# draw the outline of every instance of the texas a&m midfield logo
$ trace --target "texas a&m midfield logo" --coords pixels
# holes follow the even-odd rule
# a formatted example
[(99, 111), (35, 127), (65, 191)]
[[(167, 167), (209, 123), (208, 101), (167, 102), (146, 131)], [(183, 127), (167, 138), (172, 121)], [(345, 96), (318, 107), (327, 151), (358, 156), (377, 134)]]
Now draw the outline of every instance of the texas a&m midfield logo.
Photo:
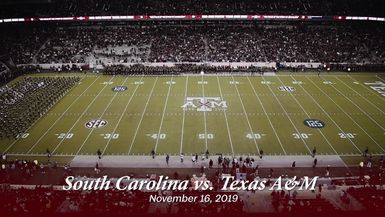
[(185, 110), (189, 110), (204, 111), (212, 111), (213, 109), (224, 110), (227, 108), (227, 102), (221, 99), (221, 97), (187, 97), (184, 105), (180, 106)]

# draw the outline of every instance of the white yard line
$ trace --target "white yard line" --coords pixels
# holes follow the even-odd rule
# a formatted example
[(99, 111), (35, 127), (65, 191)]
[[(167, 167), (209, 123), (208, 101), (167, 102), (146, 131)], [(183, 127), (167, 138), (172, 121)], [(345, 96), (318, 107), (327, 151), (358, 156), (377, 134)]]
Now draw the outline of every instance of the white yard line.
[[(204, 115), (204, 124), (205, 138), (205, 142), (206, 150), (208, 150), (207, 132), (207, 124), (206, 115), (206, 111), (203, 111)], [(204, 85), (205, 85), (203, 81), (203, 75), (201, 75), (202, 89), (203, 98), (206, 99), (205, 98)], [(204, 99), (204, 102), (202, 103), (206, 103), (206, 102)]]
[[(183, 109), (182, 124), (181, 133), (180, 148), (180, 152), (178, 153), (183, 153), (183, 144), (184, 134), (185, 118), (185, 113), (186, 113), (185, 109)], [(188, 99), (187, 98), (188, 82), (189, 77), (187, 74), (186, 78), (185, 89), (184, 100)]]
[[(32, 146), (28, 151), (27, 154), (29, 154), (35, 147), (46, 135), (56, 124), (58, 121), (62, 119), (62, 118), (66, 113), (78, 100), (96, 81), (100, 77), (97, 77), (80, 95), (73, 101), (72, 102), (62, 114), (61, 112), (61, 116), (56, 119), (54, 123), (50, 125), (50, 126), (44, 133), (44, 134), (39, 137), (39, 138)], [(84, 78), (84, 77), (79, 81), (80, 83)]]
[(148, 98), (143, 111), (139, 122), (137, 126), (136, 130), (134, 134), (134, 136), (130, 145), (129, 152), (128, 150), (128, 155), (130, 154), (131, 150), (137, 136), (137, 134), (141, 125), (145, 112), (146, 111), (150, 100), (152, 95), (157, 82), (159, 77), (156, 77), (156, 79), (154, 83)]
[[(240, 95), (240, 93), (238, 89), (237, 84), (235, 84), (235, 81), (233, 76), (231, 76), (232, 79), (234, 83), (235, 88), (237, 92), (238, 97), (236, 97), (240, 100), (244, 115), (245, 115), (248, 125), (250, 132), (251, 135), (253, 135), (254, 135), (254, 132), (250, 123), (245, 107), (242, 99)], [(261, 153), (260, 152), (260, 151), (256, 138), (253, 136), (253, 140), (257, 150), (257, 154)]]
[[(309, 94), (307, 90), (301, 86), (301, 87), (307, 94), (307, 95), (311, 97), (312, 99), (323, 112), (324, 114), (328, 116), (328, 117), (341, 132), (345, 132), (334, 120), (324, 109), (318, 102), (318, 101), (314, 99), (314, 97), (310, 94)], [(362, 154), (361, 150), (357, 147), (355, 143), (349, 138), (348, 139), (353, 146)], [(294, 80), (293, 76), (292, 79)], [(328, 144), (331, 145), (331, 143)], [(338, 154), (336, 151), (335, 152)], [(334, 148), (333, 149), (334, 151)]]
[[(223, 111), (225, 118), (226, 124), (229, 140), (231, 146), (232, 156), (234, 156), (234, 153), (233, 144), (230, 131), (228, 121), (227, 115), (225, 110), (223, 110)], [(220, 92), (221, 98), (223, 100), (224, 100), (221, 87), (218, 75), (217, 78), (217, 80)]]
[[(366, 89), (367, 89), (371, 92), (376, 96), (382, 100), (385, 101), (385, 97), (379, 94), (374, 90), (369, 87), (369, 86), (362, 84), (358, 80), (354, 79), (351, 75), (348, 75), (349, 78), (355, 82), (358, 82), (360, 86), (362, 86)], [(380, 78), (376, 75), (377, 78), (382, 79)]]
[[(300, 134), (299, 130), (298, 129), (295, 125), (285, 109), (282, 104), (279, 100), (276, 95), (271, 88), (270, 85), (267, 85), (267, 86), (273, 95), (280, 106), (284, 112), (286, 116), (289, 120), (294, 128), (296, 132), (296, 133)], [(302, 142), (306, 148), (308, 150), (309, 154), (313, 154), (312, 153), (305, 140), (301, 137), (300, 138)], [(262, 77), (265, 82), (265, 79), (263, 75)]]
[(371, 120), (384, 131), (385, 131), (384, 127), (383, 127), (375, 120), (369, 115), (360, 107), (348, 97), (339, 90), (333, 85), (331, 85), (334, 89), (340, 93), (343, 97), (349, 101), (356, 107)]
[(266, 111), (266, 110), (255, 89), (251, 82), (249, 77), (246, 78), (248, 79), (250, 86), (251, 86), (255, 96), (256, 96), (258, 100), (260, 105), (261, 105), (263, 111), (268, 120), (271, 127), (272, 128), (275, 135), (285, 155), (287, 154), (279, 137), (273, 125), (269, 116)]
[[(343, 84), (349, 88), (350, 89), (354, 91), (355, 93), (361, 97), (370, 104), (383, 114), (385, 114), (385, 112), (381, 110), (378, 106), (373, 103), (365, 97), (363, 96), (357, 91), (352, 88), (348, 85), (342, 80), (337, 77), (334, 77), (337, 79)], [(378, 96), (380, 95), (376, 94), (374, 94)], [(363, 86), (365, 85), (359, 84)], [(383, 127), (382, 129), (384, 130)]]
[[(115, 92), (114, 96), (111, 99), (102, 113), (99, 117), (98, 119), (101, 119), (104, 115), (105, 113), (111, 105), (113, 101), (118, 94), (118, 92)], [(79, 154), (83, 147), (86, 143), (91, 135), (95, 129), (96, 128), (92, 128), (90, 132), (88, 134), (86, 138), (81, 145), (77, 151), (76, 154), (77, 155)], [(129, 77), (130, 76), (126, 76), (125, 80), (122, 82), (121, 86), (124, 85)]]
[(311, 82), (323, 93), (342, 111), (343, 111), (345, 115), (349, 117), (365, 134), (374, 142), (375, 142), (380, 149), (385, 152), (385, 150), (370, 136), (367, 131), (360, 126), (350, 115), (345, 112), (345, 110), (343, 110), (341, 106), (340, 106), (329, 96), (315, 83), (311, 80), (312, 79), (306, 78)]
[[(105, 89), (107, 85), (104, 85), (104, 86), (88, 105), (84, 111), (83, 111), (81, 115), (72, 126), (66, 133), (67, 134), (71, 132), (71, 131), (80, 120), (86, 113), (93, 103), (104, 89)], [(56, 151), (59, 146), (60, 148), (60, 145), (64, 142), (65, 138), (63, 138), (56, 146), (52, 152), (52, 154)], [(114, 76), (109, 80), (110, 82), (114, 77)]]
[(161, 119), (160, 126), (159, 125), (158, 135), (156, 141), (155, 147), (154, 149), (155, 153), (156, 153), (159, 142), (159, 139), (162, 128), (164, 117), (167, 106), (168, 101), (171, 89), (171, 88), (173, 81), (173, 76), (171, 76), (171, 80), (169, 86), (168, 91), (164, 105), (164, 106)]
[[(317, 130), (322, 136), (328, 144), (332, 149), (334, 152), (334, 153), (338, 155), (338, 153), (332, 145), (331, 143), (324, 134), (321, 130), (321, 129), (318, 128)], [(290, 94), (292, 97), (305, 113), (308, 118), (311, 118), (309, 114), (307, 112), (303, 107), (299, 101), (291, 94), (291, 91)], [(302, 85), (297, 85), (299, 86), (305, 91), (307, 95), (311, 97), (314, 102), (323, 110), (323, 109), (318, 103), (306, 90)], [(282, 85), (284, 85), (284, 84), (281, 79), (277, 76), (277, 77)], [(292, 75), (291, 78), (294, 81), (296, 81), (293, 77)], [(357, 147), (357, 146), (353, 145), (358, 149), (356, 150), (360, 151)]]
[[(125, 107), (119, 118), (119, 119), (114, 129), (112, 134), (115, 134), (116, 131), (119, 126), (120, 123), (124, 115), (125, 114), (128, 107), (132, 100), (135, 95), (136, 92), (140, 85), (138, 84), (135, 88), (135, 89), (130, 98), (128, 102), (127, 102)], [(111, 142), (112, 136), (108, 139), (108, 140), (106, 145), (102, 152), (102, 154), (103, 156), (110, 143)], [(140, 80), (140, 82), (142, 81), (144, 76), (142, 76)]]
[[(338, 91), (343, 97), (344, 95), (344, 98), (351, 102), (356, 107), (371, 120), (379, 127), (384, 131), (385, 131), (385, 128), (382, 126), (374, 119), (364, 110), (358, 105), (350, 99), (343, 93), (337, 88), (333, 85), (331, 85), (334, 89)], [(358, 95), (360, 95), (362, 97), (359, 93)], [(368, 101), (368, 102), (372, 103), (369, 101)], [(337, 79), (339, 80), (338, 77)], [(381, 109), (380, 111), (382, 112)]]
[(379, 76), (377, 74), (376, 77), (384, 82), (385, 82), (385, 80)]

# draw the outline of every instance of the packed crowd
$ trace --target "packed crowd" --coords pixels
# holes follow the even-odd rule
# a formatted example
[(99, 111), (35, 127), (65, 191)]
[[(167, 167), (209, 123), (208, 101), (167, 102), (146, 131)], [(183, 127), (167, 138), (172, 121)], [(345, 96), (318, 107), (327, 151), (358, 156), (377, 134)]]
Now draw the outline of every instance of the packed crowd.
[(0, 88), (0, 125), (2, 126), (0, 129), (0, 137), (5, 137), (9, 138), (16, 137), (21, 133), (23, 133), (52, 106), (73, 86), (79, 81), (79, 77), (58, 77), (60, 78), (52, 77), (27, 77), (9, 85), (6, 85)]
[[(104, 191), (65, 191), (51, 187), (30, 186), (29, 188), (13, 188), (5, 184), (0, 186), (0, 210), (3, 214), (10, 213), (39, 213), (43, 214), (52, 213), (103, 213), (107, 212), (115, 214), (140, 214), (153, 213), (184, 214), (203, 213), (207, 214), (218, 213), (242, 213), (245, 211), (251, 212), (250, 208), (245, 207), (244, 201), (240, 197), (237, 202), (225, 203), (164, 203), (164, 210), (161, 203), (149, 203), (149, 199), (150, 195), (176, 196), (187, 195), (192, 196), (209, 195), (213, 198), (218, 194), (231, 196), (238, 193), (232, 192), (210, 191), (167, 192), (118, 191), (113, 189)], [(322, 213), (329, 212), (338, 213), (342, 211), (340, 207), (336, 206), (329, 200), (342, 201), (347, 204), (351, 203), (353, 197), (359, 204), (364, 206), (362, 211), (382, 211), (385, 209), (384, 196), (384, 190), (377, 187), (352, 187), (346, 190), (341, 190), (341, 198), (323, 198), (321, 195), (324, 188), (320, 186), (314, 191), (315, 195), (299, 196), (302, 193), (298, 191), (285, 191), (283, 190), (271, 192), (271, 199), (266, 198), (267, 202), (271, 201), (273, 212), (284, 213)]]
[(21, 64), (30, 63), (36, 60), (35, 55), (55, 29), (54, 28), (27, 26), (18, 27), (14, 26), (12, 27), (2, 27), (2, 34), (0, 34), (0, 56), (3, 54), (7, 56), (11, 57), (14, 64)]
[(385, 191), (383, 188), (379, 188), (375, 186), (371, 186), (367, 187), (359, 188), (352, 187), (347, 190), (347, 193), (354, 197), (357, 200), (364, 205), (367, 210), (379, 210), (383, 211), (385, 208)]
[(9, 70), (6, 66), (6, 65), (1, 62), (0, 63), (0, 84), (1, 84), (5, 81), (6, 81), (10, 73), (9, 74)]
[(269, 71), (274, 71), (274, 68), (250, 66), (238, 67), (237, 68), (228, 66), (213, 66), (202, 64), (204, 65), (184, 64), (176, 64), (173, 66), (147, 66), (140, 64), (135, 64), (127, 66), (123, 65), (113, 65), (105, 67), (103, 73), (109, 75), (118, 75), (116, 74), (125, 75), (159, 75), (182, 74), (198, 74), (202, 73), (206, 74), (221, 73), (226, 72), (241, 73), (260, 74)]
[[(385, 64), (385, 32), (382, 27), (376, 26), (347, 25), (329, 26), (307, 25), (290, 25), (280, 26), (270, 25), (250, 26), (246, 25), (208, 26), (197, 25), (191, 26), (160, 25), (150, 26), (135, 26), (118, 27), (108, 26), (102, 27), (70, 28), (60, 28), (55, 31), (51, 29), (42, 31), (44, 36), (37, 34), (38, 30), (34, 29), (28, 37), (15, 43), (11, 36), (5, 37), (4, 44), (17, 64), (28, 63), (89, 63), (96, 59), (93, 64), (100, 64), (102, 59), (109, 58), (109, 62), (175, 62), (309, 62), (362, 63)], [(119, 55), (113, 52), (114, 48), (122, 49), (123, 44), (128, 50), (119, 50)], [(46, 32), (51, 32), (47, 40), (39, 40), (47, 36)], [(13, 40), (13, 43), (6, 40)], [(14, 43), (19, 45), (14, 47)], [(32, 38), (37, 40), (28, 40)]]
[(325, 212), (325, 211), (332, 212), (330, 211), (336, 212), (337, 210), (329, 201), (321, 197), (321, 188), (319, 188), (315, 198), (307, 199), (298, 199), (297, 196), (298, 192), (295, 190), (292, 192), (289, 191), (287, 192), (283, 190), (279, 191), (274, 191), (271, 193), (272, 199), (272, 205), (276, 212), (283, 213), (287, 213), (306, 212), (310, 213)]
[[(109, 191), (67, 191), (55, 190), (52, 188), (34, 187), (34, 189), (11, 189), (3, 185), (0, 189), (0, 211), (3, 213), (64, 213), (104, 213), (125, 214), (130, 213), (134, 214), (157, 213), (165, 212), (160, 210), (159, 204), (153, 204), (150, 210), (149, 195), (164, 194), (157, 192), (127, 191), (107, 190)], [(166, 213), (188, 214), (195, 213), (225, 213), (230, 211), (236, 213), (242, 212), (243, 206), (243, 201), (239, 200), (236, 202), (227, 204), (225, 203), (168, 203)], [(206, 192), (184, 192), (186, 193), (174, 193), (174, 195), (180, 195), (185, 194), (198, 196)], [(207, 192), (213, 195), (215, 195), (215, 192)]]
[(7, 68), (1, 61), (0, 63), (0, 76), (5, 70), (6, 72)]
[[(114, 60), (117, 62), (122, 61), (123, 62), (127, 62), (124, 57), (128, 55), (119, 55), (114, 53), (112, 49), (106, 49), (112, 46), (112, 48), (124, 45), (128, 47), (135, 45), (140, 49), (144, 45), (151, 44), (151, 38), (149, 34), (146, 30), (142, 30), (139, 26), (132, 28), (115, 27), (107, 28), (100, 28), (96, 27), (86, 28), (59, 28), (49, 39), (42, 48), (37, 57), (37, 62), (42, 63), (60, 63), (64, 62), (66, 63), (73, 62), (71, 63), (85, 62), (85, 58), (91, 54), (96, 55), (98, 54), (102, 56), (113, 56), (117, 57), (120, 56), (119, 60)], [(141, 61), (145, 61), (145, 56), (140, 56)], [(138, 55), (144, 53), (138, 51)], [(97, 50), (100, 52), (95, 52)]]
[[(110, 211), (116, 213), (166, 213), (225, 213), (230, 211), (239, 213), (248, 210), (244, 202), (245, 198), (241, 197), (234, 203), (196, 203), (192, 204), (182, 203), (165, 203), (163, 208), (157, 204), (148, 204), (149, 195), (171, 195), (175, 196), (182, 195), (200, 195), (210, 194), (213, 199), (216, 194), (234, 195), (234, 192), (225, 192), (220, 190), (225, 183), (221, 177), (229, 175), (238, 176), (235, 174), (247, 173), (247, 175), (238, 177), (251, 181), (257, 178), (268, 178), (266, 186), (272, 186), (276, 177), (289, 178), (297, 173), (287, 175), (290, 169), (284, 168), (277, 168), (274, 174), (272, 169), (267, 173), (268, 168), (259, 168), (255, 161), (252, 157), (241, 157), (231, 158), (224, 156), (210, 156), (207, 151), (202, 156), (194, 155), (191, 159), (197, 163), (210, 161), (209, 165), (216, 164), (221, 168), (202, 168), (197, 179), (204, 178), (210, 181), (213, 190), (209, 192), (193, 191), (188, 190), (184, 192), (172, 191), (145, 192), (135, 191), (118, 191), (114, 190), (102, 191), (63, 191), (59, 189), (37, 187), (35, 190), (9, 188), (8, 184), (0, 184), (0, 211), (4, 213), (10, 212), (25, 213), (50, 213), (57, 212), (61, 213), (98, 212)], [(64, 184), (63, 179), (69, 175), (73, 175), (83, 180), (91, 179), (107, 173), (108, 168), (99, 168), (99, 171), (90, 172), (80, 176), (79, 171), (66, 165), (62, 168), (57, 166), (56, 162), (48, 155), (48, 164), (42, 162), (23, 160), (7, 160), (7, 155), (1, 155), (0, 183), (13, 183), (15, 179), (15, 174), (19, 174), (17, 183), (29, 183), (34, 176), (40, 176), (46, 179), (56, 173), (58, 184)], [(312, 194), (303, 195), (299, 190), (288, 191), (284, 190), (276, 190), (271, 192), (271, 206), (274, 212), (284, 213), (323, 212), (332, 210), (337, 211), (341, 209), (334, 206), (330, 201), (330, 196), (323, 196), (323, 191), (328, 187), (318, 184)], [(336, 185), (344, 186), (349, 185), (356, 187), (341, 191), (340, 198), (333, 198), (333, 200), (340, 200), (346, 204), (351, 203), (351, 196), (364, 206), (366, 210), (384, 210), (384, 190), (380, 188), (381, 184), (374, 183), (362, 188), (358, 186), (367, 184), (358, 180), (354, 183), (342, 182)], [(171, 179), (187, 180), (194, 181), (195, 175), (181, 175), (176, 171)], [(157, 179), (154, 175), (141, 173), (129, 175), (134, 178)], [(379, 177), (371, 176), (371, 167), (360, 176), (370, 176), (371, 180)], [(373, 161), (374, 167), (382, 169), (383, 159), (378, 163)], [(337, 183), (332, 181), (331, 187)], [(80, 173), (85, 173), (83, 168)], [(337, 176), (331, 179), (339, 179)], [(349, 176), (343, 179), (349, 180)], [(21, 182), (20, 177), (25, 180)]]
[(149, 193), (137, 191), (88, 191), (65, 191), (55, 190), (51, 188), (43, 188), (37, 187), (33, 189), (22, 189), (12, 190), (6, 187), (0, 189), (0, 209), (2, 213), (80, 213), (90, 213), (105, 212), (125, 214), (130, 213), (147, 213), (149, 204), (147, 196)]
[[(169, 208), (170, 212), (174, 209), (176, 213), (180, 214), (201, 213), (205, 214), (216, 213), (224, 214), (228, 213), (237, 214), (239, 215), (243, 213), (244, 209), (244, 203), (241, 198), (235, 202), (225, 203), (227, 202), (215, 203), (183, 203), (169, 204)], [(210, 195), (210, 197), (214, 199), (218, 194), (224, 195), (225, 194), (229, 196), (236, 194), (235, 192), (214, 192), (209, 191), (205, 192), (192, 192), (188, 195), (196, 196), (200, 197), (200, 195)], [(184, 193), (175, 193), (172, 195), (181, 195)]]
[(242, 0), (238, 1), (226, 0), (188, 0), (181, 3), (175, 0), (147, 0), (143, 1), (127, 0), (116, 0), (112, 1), (106, 0), (53, 0), (38, 4), (24, 4), (16, 7), (12, 4), (6, 5), (0, 9), (0, 17), (25, 17), (48, 16), (73, 16), (96, 15), (158, 15), (205, 14), (287, 14), (326, 15), (364, 15), (379, 16), (384, 15), (384, 11), (380, 9), (384, 7), (384, 2), (380, 0), (373, 0), (369, 1), (361, 0), (320, 0), (316, 1), (308, 0), (293, 0), (289, 1), (283, 0)]

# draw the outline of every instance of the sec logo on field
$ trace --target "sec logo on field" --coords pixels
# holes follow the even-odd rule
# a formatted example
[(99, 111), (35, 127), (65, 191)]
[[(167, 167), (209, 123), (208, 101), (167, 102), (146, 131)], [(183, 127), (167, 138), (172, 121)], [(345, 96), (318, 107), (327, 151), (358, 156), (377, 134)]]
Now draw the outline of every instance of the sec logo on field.
[(107, 125), (108, 122), (106, 120), (96, 119), (94, 120), (88, 121), (85, 125), (86, 128), (90, 129), (94, 128), (93, 129), (101, 128)]
[(127, 90), (128, 88), (125, 86), (116, 86), (112, 88), (112, 91), (117, 92), (122, 92)]
[(306, 119), (305, 121), (304, 119), (304, 124), (309, 127), (312, 128), (323, 128), (325, 127), (325, 123), (320, 120), (314, 119)]
[(278, 88), (280, 91), (284, 91), (291, 92), (295, 91), (295, 88), (294, 87), (286, 86), (281, 86)]

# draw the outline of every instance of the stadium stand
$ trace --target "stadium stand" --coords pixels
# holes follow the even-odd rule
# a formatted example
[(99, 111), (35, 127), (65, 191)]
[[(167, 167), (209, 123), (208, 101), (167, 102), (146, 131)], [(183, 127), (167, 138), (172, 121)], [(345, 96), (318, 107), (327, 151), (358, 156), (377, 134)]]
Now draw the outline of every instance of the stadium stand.
[(245, 24), (241, 26), (148, 26), (140, 28), (140, 26), (118, 27), (114, 26), (98, 27), (83, 27), (61, 28), (54, 30), (39, 31), (35, 27), (29, 34), (25, 34), (19, 39), (15, 38), (13, 42), (3, 40), (3, 45), (17, 64), (38, 63), (90, 63), (107, 65), (111, 63), (173, 62), (275, 62), (338, 63), (383, 64), (385, 60), (385, 52), (384, 31), (376, 26), (363, 28), (359, 25), (341, 25), (331, 26), (309, 25), (288, 25), (282, 26), (270, 25), (250, 26)]
[(361, 187), (355, 188), (357, 187), (352, 187), (347, 190), (347, 192), (355, 198), (362, 203), (367, 210), (384, 210), (385, 208), (385, 199), (384, 201), (385, 194), (385, 190), (380, 188), (380, 189), (375, 186), (371, 187)]
[[(251, 203), (266, 203), (266, 212), (287, 213), (322, 213), (326, 211), (336, 213), (343, 211), (351, 211), (349, 207), (336, 206), (335, 201), (340, 200), (345, 204), (350, 204), (354, 206), (362, 205), (368, 210), (383, 210), (383, 195), (384, 191), (377, 187), (360, 187), (360, 185), (367, 185), (367, 181), (362, 177), (367, 174), (378, 172), (383, 175), (382, 162), (376, 163), (374, 168), (362, 171), (361, 177), (331, 177), (332, 181), (330, 187), (319, 185), (315, 191), (311, 192), (296, 190), (290, 191), (278, 190), (265, 192), (270, 195), (265, 198), (263, 192), (255, 191), (237, 192), (220, 190), (224, 183), (220, 176), (225, 175), (236, 175), (236, 171), (248, 173), (247, 179), (251, 181), (255, 178), (265, 178), (269, 179), (265, 186), (272, 186), (274, 179), (279, 177), (288, 178), (287, 173), (292, 172), (293, 176), (299, 171), (284, 169), (277, 169), (273, 175), (272, 169), (253, 167), (253, 159), (243, 158), (236, 161), (225, 157), (218, 160), (215, 164), (222, 163), (223, 167), (219, 170), (213, 169), (206, 169), (207, 174), (206, 178), (213, 184), (214, 190), (207, 192), (214, 199), (216, 194), (237, 195), (241, 198), (235, 203), (162, 203), (149, 205), (149, 195), (169, 195), (180, 196), (184, 194), (190, 196), (205, 195), (205, 192), (195, 191), (180, 192), (176, 191), (165, 191), (151, 192), (110, 190), (106, 191), (63, 191), (60, 185), (64, 184), (62, 178), (73, 175), (82, 180), (91, 180), (107, 172), (106, 170), (99, 174), (96, 170), (90, 169), (82, 170), (80, 173), (89, 175), (78, 175), (79, 171), (66, 165), (62, 168), (57, 167), (56, 161), (51, 161), (47, 164), (38, 161), (18, 160), (5, 160), (2, 154), (2, 167), (0, 171), (0, 199), (0, 211), (4, 213), (73, 213), (103, 213), (107, 211), (117, 214), (128, 213), (144, 214), (149, 213), (170, 213), (177, 214), (200, 213), (254, 212)], [(46, 180), (56, 176), (60, 183), (52, 182), (55, 186), (25, 185), (15, 185), (9, 184), (16, 174), (20, 183), (27, 183), (39, 176)], [(136, 174), (138, 175), (129, 175), (134, 179), (156, 179), (156, 175)], [(191, 180), (188, 174), (184, 179), (177, 169), (174, 174), (174, 179), (185, 180)], [(371, 176), (375, 184), (384, 185), (381, 176)], [(329, 191), (335, 193), (330, 196), (323, 191)], [(335, 190), (338, 185), (343, 190)], [(334, 169), (335, 174), (342, 173)], [(350, 195), (357, 200), (351, 199)]]
[(11, 1), (0, 10), (0, 17), (25, 17), (48, 16), (57, 15), (55, 16), (96, 15), (160, 15), (201, 14), (262, 14), (260, 13), (274, 14), (278, 13), (283, 14), (298, 14), (325, 15), (364, 15), (379, 16), (384, 15), (384, 2), (380, 0), (373, 0), (369, 1), (361, 0), (321, 0), (317, 1), (307, 0), (294, 0), (290, 1), (280, 0), (242, 0), (238, 1), (226, 0), (222, 1), (214, 0), (192, 0), (184, 1), (182, 5), (178, 1), (172, 0), (148, 0), (144, 1), (126, 0), (114, 0), (113, 2), (106, 0), (60, 0), (46, 1), (42, 0), (39, 4), (26, 4), (25, 7), (12, 7)]
[(108, 211), (114, 213), (145, 213), (148, 209), (149, 204), (147, 199), (147, 195), (152, 194), (139, 191), (126, 192), (118, 191), (91, 191), (87, 193), (76, 191), (65, 191), (55, 190), (51, 188), (41, 188), (37, 187), (33, 189), (22, 189), (12, 190), (4, 188), (0, 190), (1, 211), (7, 213), (60, 213), (85, 213), (104, 212)]

